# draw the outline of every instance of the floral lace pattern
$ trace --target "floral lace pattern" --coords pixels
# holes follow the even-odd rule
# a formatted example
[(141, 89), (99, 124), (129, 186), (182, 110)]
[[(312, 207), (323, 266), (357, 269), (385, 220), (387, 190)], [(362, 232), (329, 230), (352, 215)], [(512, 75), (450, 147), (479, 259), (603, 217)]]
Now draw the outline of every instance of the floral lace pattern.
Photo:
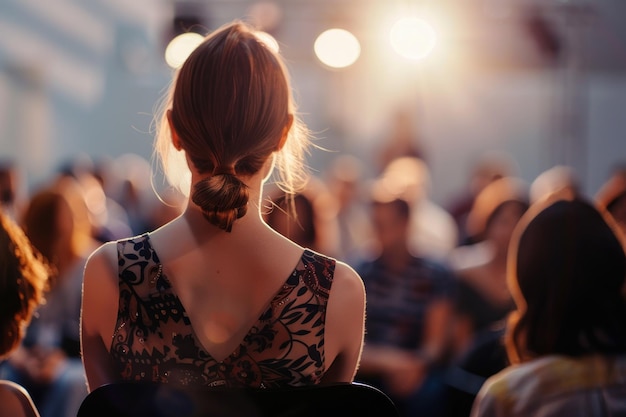
[(293, 272), (233, 353), (221, 361), (215, 360), (202, 346), (198, 340), (182, 303), (173, 291), (157, 255), (151, 245), (149, 234), (118, 241), (119, 287), (119, 306), (116, 327), (109, 353), (122, 380), (142, 380), (192, 385), (247, 387), (272, 387), (288, 385), (308, 385), (318, 383), (325, 371), (324, 352), (324, 333), (326, 309), (336, 261), (306, 249)]

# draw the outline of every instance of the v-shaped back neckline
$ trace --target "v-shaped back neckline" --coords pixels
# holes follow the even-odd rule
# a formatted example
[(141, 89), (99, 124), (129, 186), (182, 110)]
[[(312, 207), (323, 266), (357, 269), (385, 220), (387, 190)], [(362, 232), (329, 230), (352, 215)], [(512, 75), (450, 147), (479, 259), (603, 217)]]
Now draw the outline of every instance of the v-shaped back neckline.
[(263, 321), (263, 317), (267, 316), (269, 310), (273, 309), (275, 304), (280, 303), (288, 296), (290, 288), (287, 283), (291, 277), (299, 271), (301, 266), (304, 266), (304, 260), (306, 256), (311, 253), (311, 249), (305, 248), (290, 273), (283, 281), (281, 286), (259, 312), (256, 319), (250, 324), (242, 339), (238, 341), (234, 348), (228, 355), (221, 359), (209, 351), (196, 331), (196, 330), (189, 314), (178, 294), (175, 290), (174, 286), (165, 273), (165, 267), (161, 262), (157, 252), (154, 247), (149, 233), (145, 233), (145, 237), (149, 244), (155, 264), (159, 271), (154, 280), (161, 278), (167, 282), (167, 288), (157, 287), (157, 291), (161, 292), (168, 291), (174, 299), (174, 301), (182, 315), (186, 320), (185, 325), (189, 327), (191, 335), (198, 348), (209, 357), (218, 363), (228, 362), (230, 358), (237, 357), (240, 350), (244, 345), (246, 340), (251, 333), (257, 328), (259, 323)]

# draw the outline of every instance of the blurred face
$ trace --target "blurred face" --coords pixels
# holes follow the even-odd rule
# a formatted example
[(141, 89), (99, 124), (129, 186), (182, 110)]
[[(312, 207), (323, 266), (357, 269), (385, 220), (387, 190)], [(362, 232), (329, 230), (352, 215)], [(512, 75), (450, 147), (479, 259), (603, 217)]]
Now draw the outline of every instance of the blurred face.
[(373, 206), (372, 211), (372, 218), (374, 230), (379, 242), (383, 248), (396, 246), (400, 244), (406, 244), (409, 224), (407, 219), (403, 218), (397, 211), (393, 205), (389, 204), (381, 204)]

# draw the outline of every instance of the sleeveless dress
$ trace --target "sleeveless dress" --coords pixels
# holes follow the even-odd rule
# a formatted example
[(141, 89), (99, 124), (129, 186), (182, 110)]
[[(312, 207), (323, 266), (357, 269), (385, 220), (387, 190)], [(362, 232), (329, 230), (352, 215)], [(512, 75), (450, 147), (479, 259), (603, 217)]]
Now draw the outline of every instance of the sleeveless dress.
[(296, 267), (233, 353), (221, 361), (215, 360), (203, 347), (196, 336), (188, 315), (163, 271), (163, 267), (146, 234), (117, 242), (119, 273), (119, 305), (116, 327), (110, 349), (110, 355), (120, 379), (130, 381), (148, 381), (189, 385), (266, 388), (289, 385), (294, 386), (318, 384), (325, 371), (324, 340), (326, 309), (335, 269), (335, 260), (306, 249)]

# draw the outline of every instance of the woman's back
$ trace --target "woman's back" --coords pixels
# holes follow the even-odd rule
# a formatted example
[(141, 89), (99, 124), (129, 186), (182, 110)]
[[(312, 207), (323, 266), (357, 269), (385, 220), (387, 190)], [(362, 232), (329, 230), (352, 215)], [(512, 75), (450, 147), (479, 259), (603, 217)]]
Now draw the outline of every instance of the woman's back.
[[(241, 252), (238, 259), (227, 259), (234, 253), (226, 247), (219, 248), (211, 242), (178, 256), (181, 245), (171, 245), (162, 239), (169, 234), (166, 227), (160, 232), (117, 243), (120, 283), (120, 305), (111, 352), (124, 379), (142, 378), (150, 371), (152, 381), (175, 381), (183, 384), (269, 386), (280, 384), (298, 385), (318, 382), (324, 370), (324, 331), (325, 313), (334, 273), (335, 261), (307, 250), (303, 251), (291, 243), (275, 239), (279, 245), (258, 248), (254, 253)], [(222, 246), (232, 244), (228, 239)], [(286, 250), (277, 252), (277, 246)]]
[(276, 164), (288, 190), (296, 191), (294, 179), (302, 177), (301, 166), (306, 136), (295, 112), (285, 68), (279, 56), (259, 39), (250, 28), (236, 22), (214, 32), (192, 52), (178, 72), (172, 90), (164, 104), (156, 146), (165, 167), (177, 162), (182, 174), (174, 179), (172, 171), (165, 172), (189, 199), (184, 214), (148, 235), (104, 245), (92, 255), (85, 270), (82, 327), (83, 355), (90, 388), (121, 379), (170, 380), (169, 371), (181, 373), (175, 379), (179, 383), (243, 385), (251, 386), (312, 384), (322, 381), (352, 382), (359, 361), (364, 331), (364, 288), (359, 276), (349, 266), (302, 248), (271, 229), (262, 219), (262, 188)]
[[(112, 245), (104, 246), (109, 272), (117, 265), (117, 274), (106, 274), (107, 288), (117, 286), (119, 305), (115, 312), (102, 315), (110, 336), (102, 339), (113, 341), (108, 348), (115, 370), (110, 379), (145, 380), (183, 384), (263, 387), (320, 383), (325, 374), (332, 380), (331, 365), (354, 367), (360, 349), (354, 350), (352, 358), (343, 356), (345, 340), (359, 347), (362, 328), (351, 326), (361, 309), (353, 301), (362, 296), (362, 283), (350, 268), (332, 259), (296, 245), (268, 228), (255, 230), (256, 226), (247, 227), (244, 221), (233, 234), (211, 236), (200, 244), (184, 218), (180, 218), (155, 232), (116, 242), (114, 260), (111, 255)], [(110, 304), (111, 298), (102, 296), (110, 291), (106, 290), (97, 295), (103, 304)], [(102, 273), (86, 272), (104, 281)], [(326, 326), (327, 317), (335, 324)], [(345, 308), (346, 304), (354, 304), (356, 308)]]

